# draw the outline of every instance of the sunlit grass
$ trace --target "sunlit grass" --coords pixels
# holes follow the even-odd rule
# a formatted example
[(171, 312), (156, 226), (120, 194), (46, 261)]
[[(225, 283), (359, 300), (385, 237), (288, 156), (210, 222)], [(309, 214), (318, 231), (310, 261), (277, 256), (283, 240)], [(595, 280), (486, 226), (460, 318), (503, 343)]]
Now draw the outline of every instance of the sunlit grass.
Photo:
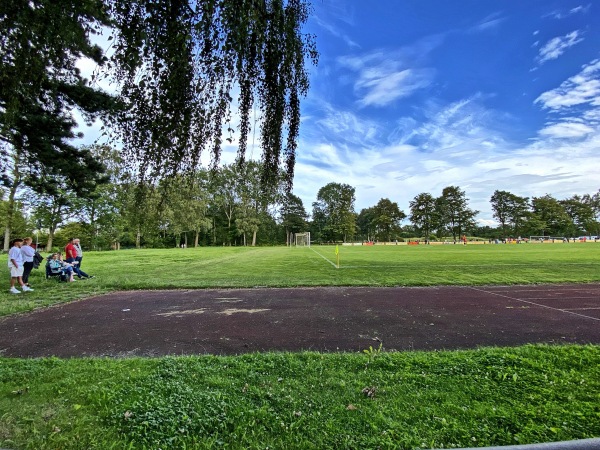
[[(25, 449), (220, 448), (366, 448), (401, 449), (519, 444), (600, 436), (600, 346), (527, 346), (513, 349), (483, 349), (468, 351), (387, 353), (384, 348), (362, 353), (272, 353), (225, 357), (208, 356), (147, 359), (0, 359), (0, 447)], [(405, 286), (600, 282), (600, 244), (556, 245), (486, 245), (339, 247), (340, 267), (333, 247), (291, 248), (214, 248), (117, 251), (85, 254), (83, 269), (97, 278), (67, 284), (44, 279), (43, 270), (35, 271), (31, 280), (36, 292), (11, 296), (7, 289), (0, 294), (0, 314), (4, 315), (116, 290), (229, 287), (358, 286)]]
[(406, 246), (339, 246), (339, 268), (334, 246), (314, 246), (310, 248), (263, 247), (208, 247), (181, 249), (129, 250), (86, 253), (82, 268), (97, 278), (68, 284), (44, 279), (43, 268), (34, 272), (31, 281), (36, 292), (16, 295), (8, 294), (8, 272), (5, 289), (0, 292), (0, 315), (29, 310), (38, 307), (117, 290), (146, 289), (178, 289), (317, 286), (411, 286), (564, 283), (600, 281), (600, 244), (592, 243), (561, 244)]
[(393, 449), (440, 448), (519, 444), (600, 436), (600, 346), (527, 346), (515, 349), (482, 349), (469, 351), (388, 353), (376, 350), (360, 354), (274, 353), (224, 357), (207, 356), (152, 359), (48, 359), (28, 360), (0, 359), (0, 447), (26, 449), (142, 449), (209, 449), (222, 447), (236, 449), (272, 448), (283, 449), (373, 448)]

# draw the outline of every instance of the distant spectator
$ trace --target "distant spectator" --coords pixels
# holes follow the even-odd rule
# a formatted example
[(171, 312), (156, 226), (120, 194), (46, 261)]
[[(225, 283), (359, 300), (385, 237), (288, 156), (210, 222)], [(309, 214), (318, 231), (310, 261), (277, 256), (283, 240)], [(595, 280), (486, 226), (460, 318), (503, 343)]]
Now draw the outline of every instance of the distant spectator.
[(76, 260), (77, 255), (77, 251), (74, 245), (74, 238), (69, 238), (67, 243), (64, 249), (65, 255), (64, 254), (65, 261), (70, 263)]
[(23, 244), (20, 250), (23, 258), (23, 265), (24, 269), (23, 271), (22, 280), (25, 285), (29, 287), (29, 276), (34, 266), (34, 258), (36, 251), (31, 245), (32, 241), (32, 237), (27, 237), (23, 239)]
[(76, 255), (75, 259), (78, 263), (78, 268), (81, 269), (81, 266), (83, 255), (82, 249), (80, 243), (80, 239), (76, 237), (73, 241), (73, 247), (74, 245), (76, 251)]
[(14, 294), (20, 294), (21, 292), (15, 287), (15, 283), (18, 282), (24, 292), (31, 291), (34, 291), (23, 283), (22, 277), (24, 269), (23, 264), (23, 257), (21, 251), (21, 247), (23, 243), (23, 239), (14, 239), (11, 243), (11, 247), (8, 256), (8, 266), (11, 272), (10, 287), (10, 292)]
[(74, 245), (74, 238), (69, 238), (67, 245), (65, 247), (65, 261), (72, 266), (74, 271), (78, 278), (94, 278), (83, 271), (78, 267), (77, 255), (77, 251)]
[(63, 274), (65, 278), (62, 279), (64, 280), (66, 277), (66, 281), (73, 282), (74, 280), (74, 265), (70, 264), (63, 261), (61, 253), (53, 253), (48, 263), (49, 264), (51, 273), (56, 274)]

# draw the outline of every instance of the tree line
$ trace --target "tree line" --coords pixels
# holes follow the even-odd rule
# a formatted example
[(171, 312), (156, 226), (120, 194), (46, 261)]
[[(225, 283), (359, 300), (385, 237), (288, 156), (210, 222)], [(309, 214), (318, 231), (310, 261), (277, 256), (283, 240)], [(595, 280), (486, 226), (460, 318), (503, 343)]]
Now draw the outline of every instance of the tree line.
[[(600, 192), (558, 200), (550, 195), (528, 198), (497, 189), (490, 198), (491, 206), (499, 225), (495, 227), (480, 227), (476, 221), (478, 211), (471, 209), (465, 192), (457, 186), (446, 186), (439, 197), (423, 192), (410, 201), (406, 213), (390, 198), (382, 198), (373, 206), (355, 212), (355, 187), (340, 183), (330, 183), (318, 190), (310, 216), (301, 199), (286, 189), (285, 175), (281, 174), (277, 183), (267, 190), (261, 181), (262, 169), (260, 162), (234, 163), (217, 168), (199, 169), (191, 176), (173, 176), (153, 182), (140, 182), (128, 169), (121, 154), (110, 147), (94, 145), (83, 149), (103, 164), (103, 177), (95, 179), (85, 195), (81, 195), (60, 177), (48, 175), (46, 181), (53, 187), (41, 193), (26, 186), (21, 187), (12, 203), (8, 201), (6, 188), (0, 200), (0, 223), (8, 236), (35, 236), (48, 250), (63, 246), (69, 236), (79, 236), (87, 249), (111, 249), (142, 247), (279, 245), (293, 242), (293, 233), (310, 231), (313, 242), (388, 241), (419, 238), (432, 240), (447, 238), (458, 239), (465, 234), (487, 238), (499, 238), (536, 235), (573, 236), (585, 234), (600, 234)], [(14, 209), (12, 216), (6, 213), (11, 204)]]
[[(319, 241), (345, 241), (349, 239), (389, 241), (411, 238), (430, 240), (450, 238), (456, 240), (467, 234), (483, 238), (515, 238), (535, 235), (575, 237), (581, 235), (600, 235), (600, 190), (594, 194), (575, 195), (566, 199), (557, 199), (549, 194), (538, 197), (522, 197), (507, 191), (497, 190), (491, 196), (490, 203), (493, 214), (499, 225), (495, 227), (477, 225), (476, 218), (480, 212), (469, 207), (469, 201), (465, 192), (457, 186), (444, 187), (440, 196), (436, 197), (429, 193), (420, 193), (409, 202), (408, 214), (400, 209), (397, 203), (387, 198), (380, 199), (376, 205), (361, 210), (358, 214), (354, 212), (355, 188), (346, 184), (331, 183), (319, 190), (313, 209), (311, 228), (313, 238)], [(409, 225), (402, 225), (405, 218), (409, 221)]]
[[(84, 202), (77, 211), (84, 211), (91, 224), (103, 213), (86, 200), (96, 197), (106, 182), (102, 161), (88, 148), (75, 146), (74, 139), (80, 136), (76, 111), (88, 125), (101, 118), (104, 134), (119, 142), (121, 164), (128, 167), (140, 188), (136, 192), (137, 199), (150, 202), (156, 188), (186, 174), (192, 184), (202, 154), (209, 154), (213, 167), (218, 167), (223, 142), (238, 143), (237, 163), (244, 166), (249, 132), (256, 132), (262, 149), (260, 182), (266, 191), (281, 183), (291, 190), (300, 120), (300, 101), (308, 92), (309, 78), (306, 66), (318, 60), (314, 37), (301, 31), (311, 11), (307, 0), (162, 0), (3, 0), (0, 4), (0, 186), (4, 186), (5, 247), (11, 231), (23, 219), (12, 215), (17, 211), (17, 192), (26, 189), (47, 213), (38, 219), (47, 224), (49, 244), (63, 216), (72, 209), (70, 196), (76, 195)], [(84, 60), (97, 68), (86, 79), (78, 65)], [(110, 47), (110, 53), (96, 43), (104, 40)], [(102, 82), (110, 84), (112, 93), (101, 89)]]

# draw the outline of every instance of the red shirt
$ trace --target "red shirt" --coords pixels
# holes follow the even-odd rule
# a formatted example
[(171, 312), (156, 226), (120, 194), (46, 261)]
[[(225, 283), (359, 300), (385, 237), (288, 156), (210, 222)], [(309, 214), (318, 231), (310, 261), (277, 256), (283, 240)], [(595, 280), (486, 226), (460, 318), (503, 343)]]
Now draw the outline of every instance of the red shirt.
[(76, 249), (72, 243), (68, 243), (65, 248), (65, 257), (66, 259), (71, 258), (75, 258), (77, 257), (77, 253)]

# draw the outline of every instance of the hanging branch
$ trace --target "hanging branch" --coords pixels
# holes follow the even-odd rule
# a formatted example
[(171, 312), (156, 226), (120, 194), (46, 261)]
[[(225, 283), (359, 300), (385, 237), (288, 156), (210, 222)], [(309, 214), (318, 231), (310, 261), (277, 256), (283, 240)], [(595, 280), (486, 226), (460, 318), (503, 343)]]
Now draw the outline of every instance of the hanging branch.
[[(237, 113), (239, 120), (238, 162), (243, 165), (250, 125), (250, 113), (256, 106), (262, 115), (261, 132), (263, 172), (262, 178), (265, 185), (271, 185), (278, 180), (280, 165), (285, 165), (286, 183), (291, 189), (300, 120), (300, 97), (305, 96), (310, 86), (304, 60), (318, 61), (313, 37), (300, 32), (310, 12), (307, 0), (207, 0), (200, 2), (185, 0), (111, 0), (110, 12), (117, 25), (112, 75), (121, 87), (121, 96), (124, 106), (118, 118), (126, 153), (132, 166), (139, 166), (141, 177), (166, 177), (193, 170), (199, 164), (202, 151), (209, 150), (213, 166), (218, 164), (223, 143), (223, 129), (232, 119), (233, 96), (237, 91)], [(229, 124), (227, 141), (234, 131)]]

